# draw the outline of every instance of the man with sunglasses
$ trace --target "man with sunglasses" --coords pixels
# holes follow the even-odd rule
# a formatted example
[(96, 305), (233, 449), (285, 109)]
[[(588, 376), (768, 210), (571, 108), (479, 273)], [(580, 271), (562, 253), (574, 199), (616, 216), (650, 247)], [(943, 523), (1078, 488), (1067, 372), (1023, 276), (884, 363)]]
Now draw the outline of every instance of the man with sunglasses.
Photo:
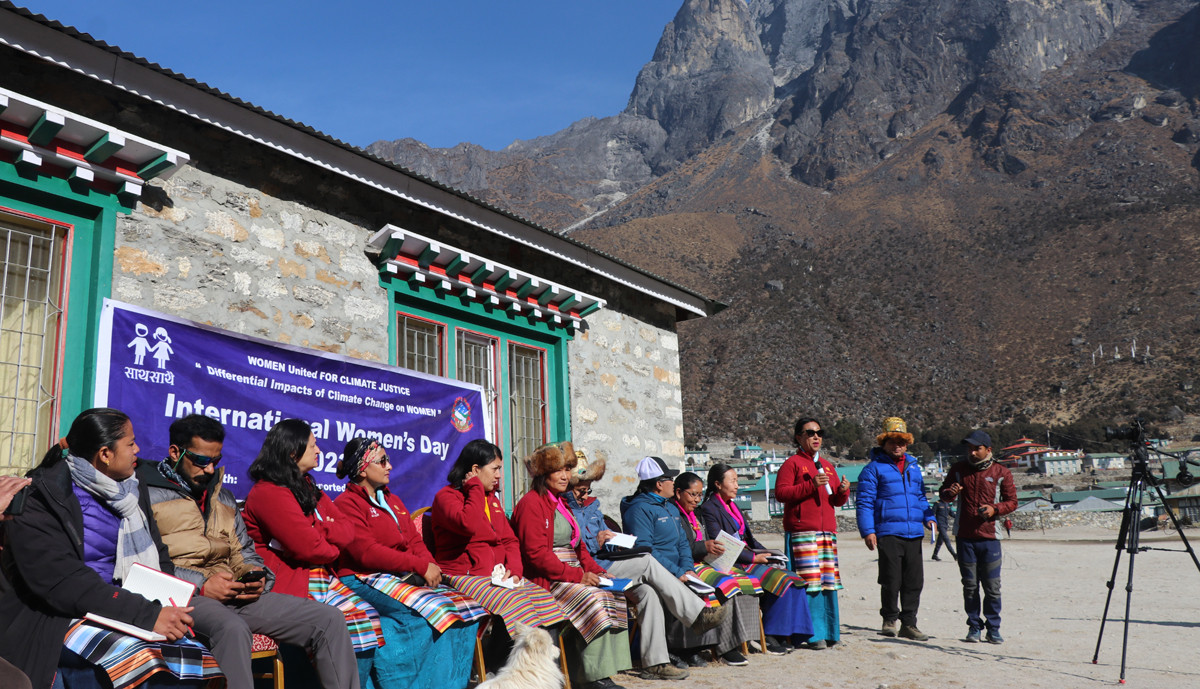
[(178, 577), (193, 583), (198, 590), (190, 602), (196, 634), (206, 643), (226, 677), (228, 689), (254, 689), (250, 663), (251, 633), (267, 634), (277, 642), (310, 648), (323, 688), (358, 687), (358, 675), (352, 646), (340, 610), (315, 601), (269, 592), (274, 578), (256, 551), (231, 492), (223, 487), (222, 453), (225, 431), (218, 421), (201, 415), (189, 415), (171, 423), (168, 457), (160, 462), (138, 460), (137, 473), (141, 490), (145, 492)]

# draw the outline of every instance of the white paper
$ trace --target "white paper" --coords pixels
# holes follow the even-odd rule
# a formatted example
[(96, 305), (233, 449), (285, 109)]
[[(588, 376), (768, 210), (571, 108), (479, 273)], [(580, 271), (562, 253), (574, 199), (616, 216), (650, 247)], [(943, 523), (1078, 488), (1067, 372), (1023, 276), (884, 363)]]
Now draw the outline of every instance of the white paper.
[(725, 574), (729, 574), (745, 546), (744, 542), (721, 529), (715, 540), (724, 546), (724, 551), (720, 556), (709, 554), (704, 561), (717, 570)]
[[(164, 606), (186, 607), (195, 591), (194, 584), (139, 564), (134, 564), (125, 580), (122, 584), (122, 588), (141, 595), (147, 599), (157, 601)], [(144, 640), (155, 641), (166, 641), (164, 635), (120, 621), (91, 613), (84, 618)]]
[(617, 547), (628, 548), (633, 548), (637, 540), (636, 536), (617, 532), (613, 532), (613, 536), (606, 543), (606, 545), (610, 544)]
[(515, 589), (519, 582), (514, 576), (505, 580), (504, 576), (506, 569), (503, 564), (496, 564), (492, 572), (491, 579), (491, 584), (497, 586), (509, 589)]

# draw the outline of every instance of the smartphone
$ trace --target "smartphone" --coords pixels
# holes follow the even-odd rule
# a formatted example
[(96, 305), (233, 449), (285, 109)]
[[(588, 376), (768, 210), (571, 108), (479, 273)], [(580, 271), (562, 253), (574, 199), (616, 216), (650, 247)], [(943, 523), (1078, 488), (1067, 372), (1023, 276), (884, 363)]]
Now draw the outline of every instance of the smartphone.
[(246, 572), (240, 576), (237, 580), (240, 583), (251, 583), (260, 581), (266, 577), (266, 570), (254, 570)]
[(28, 493), (29, 487), (27, 486), (16, 493), (8, 506), (4, 511), (4, 515), (11, 517), (21, 515), (24, 509), (25, 500)]

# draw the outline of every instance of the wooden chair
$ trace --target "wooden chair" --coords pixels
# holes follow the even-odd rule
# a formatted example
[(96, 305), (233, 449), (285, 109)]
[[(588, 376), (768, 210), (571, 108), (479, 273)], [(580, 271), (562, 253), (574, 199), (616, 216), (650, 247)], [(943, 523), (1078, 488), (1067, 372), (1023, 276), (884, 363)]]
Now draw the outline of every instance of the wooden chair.
[(251, 675), (256, 679), (268, 679), (272, 681), (273, 689), (285, 689), (284, 673), (282, 659), (278, 651), (278, 645), (274, 640), (267, 636), (255, 633), (252, 638), (251, 655), (252, 660), (268, 659), (272, 661), (271, 670), (264, 672), (255, 673)]

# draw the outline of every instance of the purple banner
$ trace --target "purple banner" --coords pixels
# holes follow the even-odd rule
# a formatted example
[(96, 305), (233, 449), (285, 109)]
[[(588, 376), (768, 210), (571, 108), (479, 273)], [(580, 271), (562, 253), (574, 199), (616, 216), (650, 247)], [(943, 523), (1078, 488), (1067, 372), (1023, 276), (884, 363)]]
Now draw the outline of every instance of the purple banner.
[(478, 386), (251, 338), (106, 300), (101, 328), (96, 404), (122, 410), (132, 418), (141, 457), (156, 460), (165, 459), (169, 445), (168, 428), (173, 420), (195, 412), (219, 420), (226, 429), (222, 463), (225, 485), (243, 500), (252, 485), (247, 472), (270, 428), (284, 418), (301, 418), (310, 424), (321, 452), (321, 463), (311, 474), (319, 486), (333, 497), (345, 488), (334, 472), (347, 440), (360, 435), (376, 439), (385, 447), (392, 465), (391, 488), (413, 510), (429, 505), (462, 448), (471, 440), (485, 437), (488, 425)]

